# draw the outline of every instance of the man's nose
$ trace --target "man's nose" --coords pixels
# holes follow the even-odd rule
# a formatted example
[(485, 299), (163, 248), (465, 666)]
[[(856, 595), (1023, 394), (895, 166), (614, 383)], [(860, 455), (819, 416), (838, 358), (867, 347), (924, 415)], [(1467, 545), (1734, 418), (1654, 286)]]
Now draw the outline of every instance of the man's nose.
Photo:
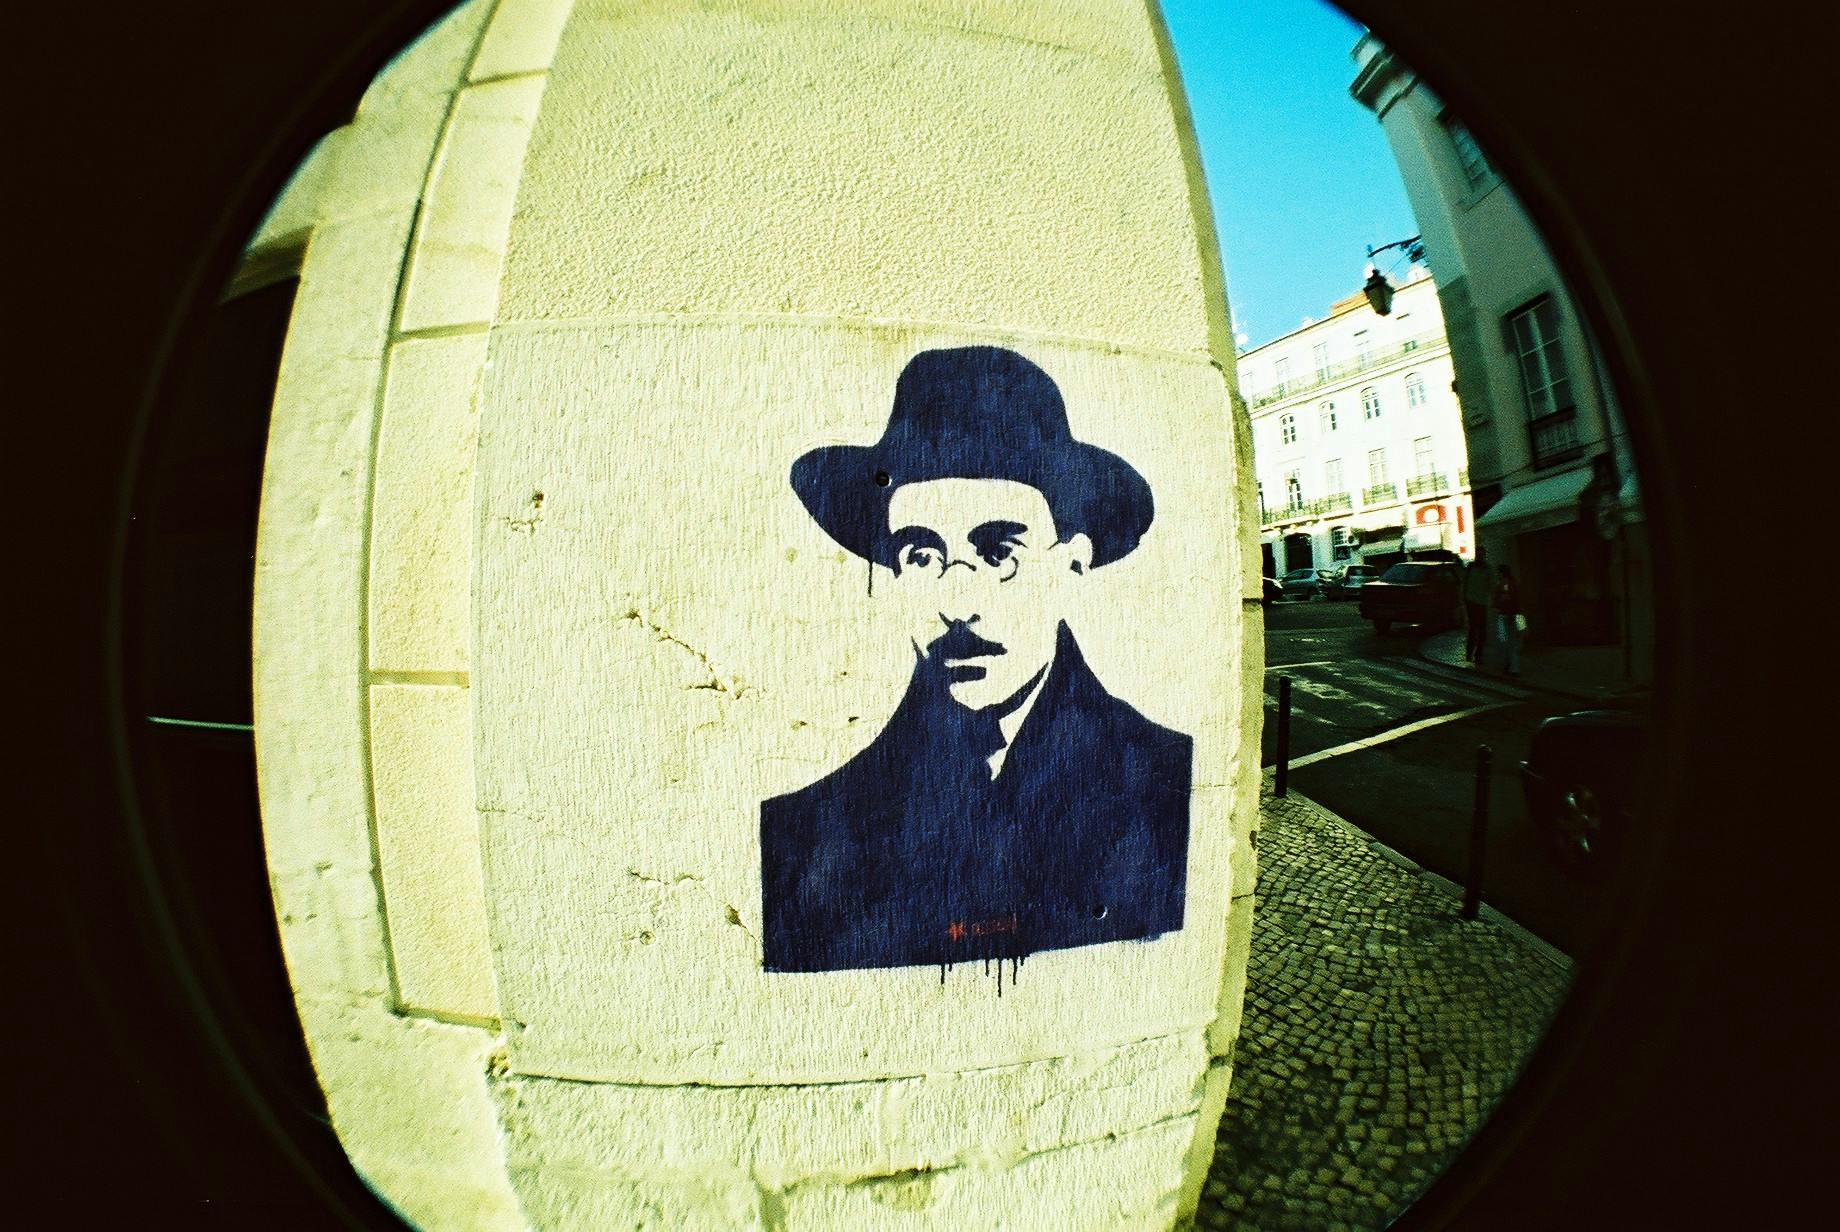
[(964, 562), (954, 561), (947, 565), (940, 579), (939, 596), (939, 616), (947, 624), (974, 624), (980, 617), (980, 597), (983, 589), (979, 584), (978, 569)]

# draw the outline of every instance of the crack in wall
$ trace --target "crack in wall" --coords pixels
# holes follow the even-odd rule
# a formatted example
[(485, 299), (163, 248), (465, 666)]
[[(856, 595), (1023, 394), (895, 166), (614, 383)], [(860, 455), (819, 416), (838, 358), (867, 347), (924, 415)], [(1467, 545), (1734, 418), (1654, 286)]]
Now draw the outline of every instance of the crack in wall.
[(685, 691), (709, 691), (738, 699), (751, 690), (752, 686), (747, 685), (734, 675), (724, 676), (708, 656), (695, 646), (672, 633), (634, 607), (627, 610), (622, 620), (640, 624), (654, 635), (657, 640), (677, 646), (695, 658), (701, 666), (711, 674), (707, 682), (687, 686)]
[(739, 928), (752, 940), (758, 941), (757, 935), (745, 924), (737, 907), (707, 888), (705, 876), (689, 873), (680, 873), (671, 878), (654, 876), (630, 867), (626, 870), (630, 877), (641, 882), (666, 888), (675, 888), (688, 885), (697, 889), (708, 899), (722, 908), (726, 922), (730, 925)]

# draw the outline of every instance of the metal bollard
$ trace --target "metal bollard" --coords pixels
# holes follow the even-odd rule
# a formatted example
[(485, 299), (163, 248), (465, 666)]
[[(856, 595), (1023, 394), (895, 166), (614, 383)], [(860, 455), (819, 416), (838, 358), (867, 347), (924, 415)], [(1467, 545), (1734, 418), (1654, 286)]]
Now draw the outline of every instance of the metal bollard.
[(1284, 797), (1288, 792), (1288, 767), (1291, 697), (1291, 678), (1281, 675), (1278, 679), (1278, 705), (1277, 758), (1274, 785), (1274, 797)]
[(1477, 748), (1476, 782), (1469, 850), (1469, 867), (1461, 913), (1462, 919), (1476, 919), (1479, 909), (1484, 871), (1485, 844), (1488, 820), (1489, 786), (1492, 752), (1490, 746), (1483, 744)]

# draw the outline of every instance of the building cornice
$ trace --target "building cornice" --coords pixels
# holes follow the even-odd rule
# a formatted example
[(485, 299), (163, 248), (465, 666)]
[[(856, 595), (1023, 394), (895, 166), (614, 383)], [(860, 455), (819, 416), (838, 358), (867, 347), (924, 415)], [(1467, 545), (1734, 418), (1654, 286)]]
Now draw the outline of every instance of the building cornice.
[(1416, 80), (1388, 49), (1370, 34), (1364, 34), (1350, 53), (1358, 65), (1357, 75), (1349, 87), (1350, 96), (1383, 119), (1390, 108), (1413, 87)]
[(1423, 364), (1428, 360), (1448, 359), (1450, 354), (1447, 338), (1440, 334), (1437, 341), (1424, 344), (1420, 347), (1347, 374), (1285, 394), (1282, 398), (1266, 403), (1258, 403), (1255, 397), (1247, 399), (1249, 413), (1255, 420), (1301, 407), (1309, 407), (1324, 399), (1370, 384), (1374, 381)]
[[(1269, 349), (1302, 337), (1314, 331), (1321, 331), (1329, 326), (1344, 322), (1351, 316), (1364, 316), (1375, 321), (1381, 318), (1364, 307), (1332, 314), (1237, 352), (1238, 362), (1244, 362), (1253, 359)], [(1396, 317), (1403, 297), (1418, 298), (1419, 287), (1427, 288), (1435, 303), (1437, 294), (1434, 277), (1427, 272), (1395, 288), (1394, 311), (1391, 315)]]

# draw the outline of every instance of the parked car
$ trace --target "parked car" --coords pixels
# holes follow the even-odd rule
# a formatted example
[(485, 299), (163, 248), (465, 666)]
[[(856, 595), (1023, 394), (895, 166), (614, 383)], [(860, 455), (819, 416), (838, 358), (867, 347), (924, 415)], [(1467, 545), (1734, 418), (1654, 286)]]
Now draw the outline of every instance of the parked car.
[(1325, 592), (1323, 572), (1313, 568), (1292, 569), (1284, 575), (1280, 582), (1284, 597), (1304, 600), (1317, 598)]
[(1377, 632), (1384, 635), (1396, 624), (1409, 623), (1432, 626), (1461, 625), (1465, 619), (1462, 598), (1462, 570), (1460, 566), (1441, 561), (1405, 561), (1391, 566), (1377, 578), (1363, 583), (1359, 590), (1360, 616), (1373, 622)]
[(1642, 716), (1627, 710), (1586, 710), (1546, 718), (1536, 727), (1528, 757), (1519, 767), (1530, 818), (1557, 860), (1572, 871), (1588, 875), (1600, 869), (1606, 854), (1627, 834), (1634, 808), (1634, 784), (1648, 729)]
[(1268, 607), (1275, 601), (1283, 597), (1282, 585), (1278, 580), (1265, 575), (1263, 583), (1262, 605)]
[(1365, 583), (1380, 576), (1381, 570), (1371, 566), (1350, 564), (1333, 573), (1326, 586), (1326, 595), (1333, 600), (1353, 600), (1359, 598), (1359, 591)]

